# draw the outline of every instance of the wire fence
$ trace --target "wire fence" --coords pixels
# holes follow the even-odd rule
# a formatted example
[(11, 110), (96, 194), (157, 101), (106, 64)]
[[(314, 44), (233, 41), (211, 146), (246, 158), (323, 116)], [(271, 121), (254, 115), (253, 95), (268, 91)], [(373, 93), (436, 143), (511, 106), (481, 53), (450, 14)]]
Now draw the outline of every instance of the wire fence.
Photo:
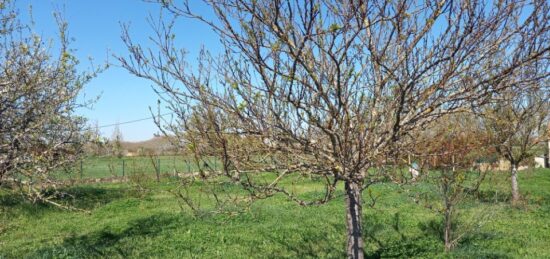
[[(60, 179), (81, 179), (100, 178), (123, 177), (128, 177), (134, 175), (150, 175), (157, 178), (161, 176), (169, 175), (173, 175), (197, 172), (200, 168), (194, 160), (179, 156), (154, 156), (150, 157), (144, 156), (137, 156), (135, 157), (124, 157), (120, 158), (114, 157), (90, 157), (79, 161), (72, 167), (55, 174), (56, 178)], [(209, 161), (200, 161), (200, 167), (207, 167), (214, 170), (220, 170), (221, 166), (220, 162), (214, 158)]]

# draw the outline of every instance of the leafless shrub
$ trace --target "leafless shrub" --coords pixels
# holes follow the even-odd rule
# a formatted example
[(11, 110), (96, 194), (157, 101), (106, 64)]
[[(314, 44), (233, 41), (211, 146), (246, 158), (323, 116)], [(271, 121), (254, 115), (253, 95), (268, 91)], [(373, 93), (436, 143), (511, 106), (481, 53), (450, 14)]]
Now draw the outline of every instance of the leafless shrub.
[(139, 164), (134, 160), (129, 163), (129, 167), (128, 178), (128, 182), (131, 186), (133, 190), (138, 196), (143, 197), (151, 191), (151, 190), (148, 186), (151, 180), (150, 173), (145, 165)]
[(181, 209), (189, 208), (196, 217), (200, 217), (213, 214), (223, 214), (234, 215), (244, 211), (248, 211), (253, 200), (251, 197), (240, 191), (228, 180), (224, 176), (210, 177), (202, 177), (199, 175), (191, 175), (183, 177), (178, 188), (172, 192), (178, 198)]

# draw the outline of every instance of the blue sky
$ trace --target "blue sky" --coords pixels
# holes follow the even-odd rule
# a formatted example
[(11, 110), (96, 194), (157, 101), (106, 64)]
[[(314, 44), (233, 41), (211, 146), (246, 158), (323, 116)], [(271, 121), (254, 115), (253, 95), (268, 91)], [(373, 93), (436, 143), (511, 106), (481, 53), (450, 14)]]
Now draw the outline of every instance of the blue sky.
[[(23, 20), (28, 19), (28, 9), (31, 5), (35, 24), (35, 31), (41, 34), (46, 38), (55, 38), (57, 30), (53, 16), (53, 12), (57, 10), (62, 12), (69, 25), (69, 35), (75, 39), (71, 46), (76, 50), (76, 55), (81, 61), (80, 70), (89, 67), (88, 57), (92, 57), (95, 65), (107, 62), (114, 63), (111, 67), (96, 78), (85, 88), (82, 96), (88, 98), (101, 95), (100, 99), (96, 102), (92, 109), (85, 109), (78, 112), (88, 118), (91, 124), (105, 125), (145, 118), (151, 115), (149, 109), (150, 105), (156, 111), (157, 97), (151, 87), (151, 83), (145, 80), (137, 78), (118, 66), (112, 54), (123, 55), (127, 54), (126, 49), (120, 38), (121, 32), (120, 23), (131, 23), (131, 33), (135, 42), (146, 44), (148, 36), (153, 35), (146, 20), (149, 14), (158, 15), (160, 10), (157, 5), (137, 0), (17, 0), (17, 5)], [(176, 31), (179, 46), (191, 52), (189, 57), (191, 62), (202, 46), (211, 49), (216, 48), (218, 40), (211, 30), (198, 22), (186, 19), (180, 19), (176, 24)], [(134, 141), (150, 139), (158, 130), (151, 119), (135, 123), (119, 125), (125, 140)], [(100, 128), (103, 135), (110, 138), (113, 127)]]

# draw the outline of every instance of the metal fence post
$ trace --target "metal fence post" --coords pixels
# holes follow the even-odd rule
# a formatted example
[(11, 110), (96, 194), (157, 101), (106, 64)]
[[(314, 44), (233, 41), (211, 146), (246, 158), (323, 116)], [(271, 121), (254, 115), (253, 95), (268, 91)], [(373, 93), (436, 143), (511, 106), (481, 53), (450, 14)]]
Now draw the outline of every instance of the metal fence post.
[(125, 161), (123, 158), (122, 163), (122, 177), (126, 176), (125, 175)]
[(83, 160), (80, 160), (80, 179), (84, 178), (83, 177)]

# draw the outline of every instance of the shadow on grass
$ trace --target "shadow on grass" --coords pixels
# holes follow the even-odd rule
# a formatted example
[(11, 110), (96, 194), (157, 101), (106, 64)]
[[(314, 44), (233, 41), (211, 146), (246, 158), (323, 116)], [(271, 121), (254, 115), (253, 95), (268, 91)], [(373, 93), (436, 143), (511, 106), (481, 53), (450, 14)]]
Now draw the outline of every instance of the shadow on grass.
[[(284, 235), (279, 231), (271, 231), (262, 233), (264, 238), (279, 245), (291, 253), (293, 258), (345, 258), (346, 256), (343, 246), (340, 246), (341, 243), (334, 244), (334, 240), (330, 240), (326, 237), (342, 228), (335, 224), (332, 225), (324, 225), (321, 227), (315, 229), (311, 228), (304, 228), (297, 230), (295, 230), (300, 232), (299, 238), (294, 238), (295, 236)], [(271, 255), (267, 258), (279, 258), (279, 255)]]
[[(457, 246), (450, 255), (459, 258), (509, 258), (511, 257), (499, 251), (486, 250), (482, 247), (476, 246), (484, 241), (498, 238), (498, 235), (489, 232), (485, 232), (477, 229), (466, 233), (464, 235), (459, 241)], [(420, 223), (419, 227), (426, 236), (431, 236), (435, 239), (436, 238), (442, 245), (443, 243), (444, 231), (443, 220), (430, 220), (425, 222)], [(453, 228), (460, 230), (461, 226), (461, 222), (453, 222)]]
[(126, 257), (131, 256), (134, 249), (141, 247), (135, 245), (143, 241), (143, 239), (154, 237), (164, 231), (179, 227), (185, 222), (180, 215), (159, 214), (139, 219), (129, 222), (128, 227), (121, 231), (115, 231), (107, 228), (84, 235), (67, 237), (60, 245), (44, 248), (29, 256), (29, 257), (52, 258), (86, 258), (109, 257)]
[[(438, 253), (441, 246), (434, 238), (421, 234), (417, 236), (407, 236), (401, 228), (399, 214), (395, 214), (390, 223), (386, 223), (379, 217), (363, 217), (364, 224), (363, 235), (366, 245), (365, 254), (365, 258), (406, 258), (424, 256), (428, 254)], [(293, 230), (293, 233), (288, 235), (284, 234), (280, 231), (273, 231), (262, 233), (264, 238), (281, 246), (296, 258), (345, 258), (345, 228), (344, 224), (331, 224), (323, 223), (316, 227), (305, 227)], [(331, 235), (336, 239), (329, 239)], [(296, 232), (301, 233), (296, 236)]]
[(487, 203), (507, 203), (509, 202), (511, 198), (511, 193), (500, 190), (490, 189), (483, 189), (485, 190), (480, 190), (474, 194), (472, 196), (480, 202)]
[(373, 246), (366, 246), (372, 248), (365, 251), (366, 258), (401, 258), (418, 257), (437, 250), (437, 243), (435, 243), (433, 238), (425, 235), (414, 236), (406, 235), (402, 225), (400, 213), (395, 213), (388, 222), (384, 222), (380, 217), (373, 216), (365, 217), (363, 218), (364, 226), (363, 234), (365, 241), (374, 245), (377, 249), (372, 249)]
[[(89, 210), (108, 203), (118, 199), (124, 198), (126, 194), (125, 190), (121, 189), (111, 189), (98, 186), (77, 186), (60, 189), (58, 195), (53, 200), (58, 203), (65, 204), (80, 209)], [(0, 207), (23, 215), (34, 217), (40, 216), (49, 211), (60, 210), (56, 207), (45, 202), (38, 202), (34, 203), (27, 199), (19, 191), (10, 191), (9, 190), (0, 194)], [(51, 195), (51, 192), (46, 191), (45, 195)]]
[(85, 209), (91, 209), (111, 202), (128, 196), (126, 189), (120, 188), (113, 189), (91, 186), (78, 186), (66, 190), (66, 192), (73, 196), (66, 196), (66, 199), (74, 204), (75, 207)]

